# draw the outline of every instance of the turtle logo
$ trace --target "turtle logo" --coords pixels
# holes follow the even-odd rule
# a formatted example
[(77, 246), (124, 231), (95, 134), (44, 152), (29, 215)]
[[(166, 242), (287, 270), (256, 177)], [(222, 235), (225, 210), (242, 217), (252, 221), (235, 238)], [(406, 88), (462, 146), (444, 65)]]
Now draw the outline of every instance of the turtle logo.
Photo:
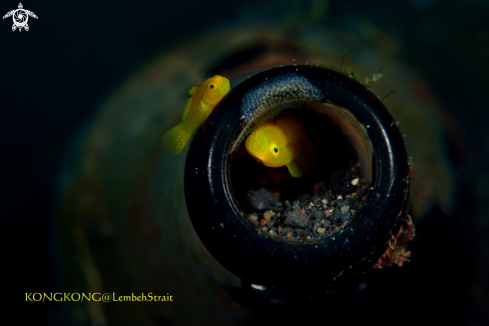
[(33, 12), (23, 9), (23, 7), (22, 3), (19, 3), (18, 8), (9, 12), (3, 16), (3, 19), (7, 18), (11, 16), (13, 17), (13, 20), (12, 31), (16, 31), (17, 27), (20, 33), (23, 27), (27, 32), (29, 29), (29, 27), (27, 23), (28, 21), (28, 17), (30, 16), (37, 19), (38, 18)]

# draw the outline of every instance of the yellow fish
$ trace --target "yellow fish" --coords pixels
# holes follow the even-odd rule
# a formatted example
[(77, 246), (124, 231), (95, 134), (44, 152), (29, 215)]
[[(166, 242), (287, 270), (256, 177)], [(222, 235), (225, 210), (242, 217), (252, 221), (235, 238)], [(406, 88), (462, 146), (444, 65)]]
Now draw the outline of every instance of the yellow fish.
[(228, 79), (218, 75), (208, 79), (197, 87), (192, 87), (188, 93), (192, 96), (186, 102), (182, 118), (183, 121), (164, 134), (162, 140), (165, 147), (174, 154), (178, 155), (186, 145), (195, 129), (205, 121), (214, 108), (220, 101), (230, 90), (230, 83)]
[(247, 151), (260, 163), (269, 167), (280, 167), (286, 165), (290, 173), (294, 177), (299, 177), (309, 172), (313, 167), (315, 163), (314, 149), (307, 138), (304, 126), (304, 121), (291, 113), (284, 112), (277, 117), (273, 122), (263, 124), (256, 128), (247, 138), (245, 144)]

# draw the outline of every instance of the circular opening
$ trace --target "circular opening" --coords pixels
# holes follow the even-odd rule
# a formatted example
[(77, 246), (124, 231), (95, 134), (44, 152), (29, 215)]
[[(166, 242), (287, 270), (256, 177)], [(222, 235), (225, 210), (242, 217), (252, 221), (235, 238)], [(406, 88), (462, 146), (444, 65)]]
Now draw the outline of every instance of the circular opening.
[[(305, 167), (307, 172), (299, 177), (293, 177), (287, 166), (277, 167), (266, 166), (248, 152), (244, 140), (240, 145), (237, 151), (232, 154), (230, 164), (231, 187), (245, 218), (260, 232), (279, 240), (284, 240), (299, 243), (318, 240), (331, 236), (344, 228), (359, 215), (367, 199), (372, 176), (371, 144), (364, 126), (360, 124), (348, 110), (332, 104), (316, 103), (304, 103), (300, 109), (286, 108), (279, 113), (272, 122), (265, 122), (281, 128), (287, 128), (291, 126), (278, 121), (293, 120), (296, 125), (300, 125), (305, 135), (299, 142), (299, 150), (296, 154), (293, 161)], [(263, 123), (254, 127), (257, 131)]]
[[(378, 97), (352, 78), (330, 69), (312, 66), (288, 66), (269, 70), (247, 79), (232, 89), (216, 107), (193, 141), (186, 160), (185, 177), (185, 194), (189, 215), (197, 233), (211, 254), (231, 272), (255, 284), (279, 285), (293, 282), (299, 289), (319, 289), (317, 284), (329, 285), (367, 270), (386, 250), (392, 234), (396, 234), (406, 210), (409, 191), (409, 171), (403, 138), (389, 113)], [(301, 206), (308, 217), (307, 226), (294, 228), (290, 238), (280, 232), (275, 235), (255, 227), (249, 219), (251, 213), (261, 214), (258, 218), (266, 219), (265, 212), (272, 222), (274, 216), (285, 224), (286, 199), (292, 206), (302, 193), (313, 197), (316, 184), (325, 181), (325, 191), (333, 181), (341, 178), (338, 171), (343, 172), (347, 188), (353, 187), (351, 176), (345, 176), (352, 167), (357, 167), (369, 186), (361, 198), (366, 197), (365, 206), (345, 220), (335, 224), (339, 229), (322, 230), (322, 238), (314, 239), (314, 227), (317, 235), (320, 225), (316, 227), (314, 210), (323, 207)], [(289, 178), (286, 167), (269, 169), (255, 161), (245, 150), (247, 133), (266, 120), (273, 119), (285, 109), (298, 113), (305, 120), (306, 134), (311, 143), (317, 145), (315, 166), (310, 173), (299, 178)], [(245, 199), (249, 191), (257, 191), (266, 178), (270, 180), (265, 184), (267, 191), (280, 192), (281, 207), (277, 204), (271, 208), (283, 208), (281, 220), (276, 211), (264, 209), (250, 211)], [(346, 196), (340, 198), (332, 196), (330, 205), (343, 215), (351, 212), (351, 207), (339, 207), (338, 202), (344, 203)], [(272, 83), (278, 91), (270, 99), (265, 91)], [(313, 230), (313, 236), (301, 235), (305, 229)], [(305, 89), (301, 96), (295, 96), (295, 88)], [(303, 217), (301, 207), (293, 212)]]

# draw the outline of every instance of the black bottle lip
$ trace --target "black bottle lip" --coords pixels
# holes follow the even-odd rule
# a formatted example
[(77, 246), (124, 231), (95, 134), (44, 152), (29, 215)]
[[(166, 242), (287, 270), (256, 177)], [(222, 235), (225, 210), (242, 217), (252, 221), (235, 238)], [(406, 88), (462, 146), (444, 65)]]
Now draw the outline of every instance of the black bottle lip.
[[(225, 267), (239, 277), (255, 284), (278, 286), (285, 284), (302, 288), (322, 288), (345, 279), (349, 275), (356, 275), (368, 269), (386, 250), (388, 241), (398, 230), (401, 218), (406, 214), (409, 189), (409, 174), (408, 159), (403, 138), (392, 117), (379, 98), (363, 85), (352, 78), (334, 70), (317, 66), (295, 65), (271, 69), (253, 76), (236, 86), (216, 107), (193, 140), (187, 157), (185, 171), (185, 193), (188, 212), (197, 234), (210, 253)], [(351, 112), (359, 122), (365, 126), (373, 148), (372, 163), (372, 192), (376, 195), (370, 196), (361, 214), (350, 223), (347, 228), (331, 237), (306, 243), (292, 243), (275, 239), (257, 231), (244, 217), (234, 197), (230, 183), (229, 167), (231, 142), (240, 130), (240, 103), (245, 94), (260, 83), (277, 75), (292, 72), (301, 74), (326, 95), (324, 100), (340, 106)]]

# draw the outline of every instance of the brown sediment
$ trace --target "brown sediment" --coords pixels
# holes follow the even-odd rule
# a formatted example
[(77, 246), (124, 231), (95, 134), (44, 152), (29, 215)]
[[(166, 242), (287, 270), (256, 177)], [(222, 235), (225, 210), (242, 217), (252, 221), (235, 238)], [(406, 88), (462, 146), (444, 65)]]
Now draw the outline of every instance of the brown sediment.
[[(293, 198), (285, 199), (277, 202), (271, 207), (267, 207), (264, 212), (252, 207), (247, 209), (247, 220), (259, 230), (275, 238), (295, 242), (304, 242), (317, 240), (334, 235), (349, 225), (353, 219), (360, 215), (361, 210), (367, 202), (366, 200), (369, 186), (362, 177), (362, 173), (358, 165), (335, 171), (332, 181), (328, 180), (316, 183), (313, 187), (313, 195), (305, 193)], [(304, 223), (301, 225), (294, 225), (297, 223)], [(259, 193), (265, 193), (262, 189)]]
[(404, 220), (402, 225), (396, 235), (392, 235), (392, 237), (388, 242), (388, 248), (381, 257), (377, 260), (375, 264), (371, 266), (370, 270), (375, 269), (379, 269), (392, 266), (393, 264), (397, 264), (399, 267), (403, 267), (404, 262), (409, 262), (410, 260), (411, 252), (406, 250), (406, 244), (411, 241), (414, 237), (415, 233), (415, 228), (410, 215), (407, 215), (406, 219)]

